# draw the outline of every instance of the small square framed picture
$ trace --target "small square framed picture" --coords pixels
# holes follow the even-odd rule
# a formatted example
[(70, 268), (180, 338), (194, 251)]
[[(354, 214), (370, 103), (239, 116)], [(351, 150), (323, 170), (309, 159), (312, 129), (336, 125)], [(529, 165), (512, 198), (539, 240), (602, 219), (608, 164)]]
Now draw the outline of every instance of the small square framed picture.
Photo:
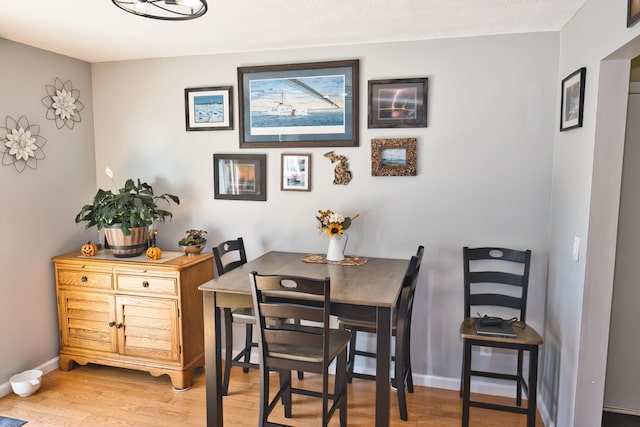
[(186, 131), (192, 131), (221, 130), (233, 130), (232, 89), (231, 85), (223, 87), (211, 87), (189, 88), (185, 88), (185, 109)]
[(262, 154), (214, 154), (214, 199), (243, 200), (266, 201), (266, 155)]
[(283, 153), (281, 156), (281, 191), (311, 191), (311, 154), (295, 154)]
[(371, 144), (372, 176), (417, 176), (416, 165), (416, 138), (390, 138), (388, 139), (372, 139)]
[(561, 107), (561, 116), (560, 131), (564, 131), (583, 126), (583, 113), (585, 88), (586, 68), (583, 67), (577, 70), (562, 80)]

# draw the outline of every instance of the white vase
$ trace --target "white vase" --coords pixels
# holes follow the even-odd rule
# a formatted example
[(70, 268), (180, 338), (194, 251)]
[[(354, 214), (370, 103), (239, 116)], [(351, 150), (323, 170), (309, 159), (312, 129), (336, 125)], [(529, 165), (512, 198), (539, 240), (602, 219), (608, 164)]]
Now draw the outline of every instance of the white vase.
[(341, 235), (336, 235), (330, 238), (327, 253), (326, 259), (329, 261), (340, 261), (344, 260), (344, 253), (348, 240), (348, 236), (345, 232)]

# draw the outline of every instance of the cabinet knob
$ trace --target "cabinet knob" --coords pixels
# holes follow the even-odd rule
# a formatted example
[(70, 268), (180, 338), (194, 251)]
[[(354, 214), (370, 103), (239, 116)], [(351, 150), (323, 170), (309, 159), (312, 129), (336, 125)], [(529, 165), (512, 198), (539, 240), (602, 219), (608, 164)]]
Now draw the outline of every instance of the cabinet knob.
[(112, 327), (116, 324), (114, 323), (116, 322), (112, 321), (108, 323), (109, 327)]
[(85, 282), (89, 281), (88, 280), (87, 276), (82, 276), (81, 278), (81, 282), (85, 283)]
[(124, 326), (120, 323), (118, 323), (115, 325), (117, 329), (119, 329), (123, 327)]
[(142, 282), (142, 287), (144, 288), (148, 288), (149, 286), (149, 282), (145, 280), (145, 281)]

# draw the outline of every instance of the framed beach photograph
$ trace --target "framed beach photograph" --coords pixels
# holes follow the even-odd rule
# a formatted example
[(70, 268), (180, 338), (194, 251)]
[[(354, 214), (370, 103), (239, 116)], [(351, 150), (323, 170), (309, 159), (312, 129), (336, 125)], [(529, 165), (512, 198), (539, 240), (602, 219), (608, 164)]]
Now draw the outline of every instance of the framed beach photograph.
[(391, 138), (389, 139), (372, 139), (371, 146), (372, 176), (417, 176), (416, 166), (417, 150), (416, 138)]
[(311, 191), (311, 154), (297, 154), (281, 153), (281, 191)]
[(368, 128), (410, 128), (427, 127), (427, 110), (428, 78), (411, 78), (409, 79), (374, 80), (368, 81)]
[(212, 87), (190, 88), (185, 88), (185, 107), (186, 129), (188, 131), (223, 130), (228, 130), (233, 129), (232, 86), (225, 86), (223, 87)]
[(266, 155), (262, 154), (214, 154), (214, 199), (244, 200), (266, 201)]
[(567, 76), (562, 82), (561, 103), (561, 116), (560, 131), (563, 131), (583, 126), (583, 115), (586, 69), (583, 67)]
[(640, 0), (628, 0), (627, 26), (630, 27), (634, 25), (640, 18)]
[(358, 100), (359, 60), (339, 61), (244, 67), (238, 67), (240, 148), (264, 147), (268, 148), (358, 146)]

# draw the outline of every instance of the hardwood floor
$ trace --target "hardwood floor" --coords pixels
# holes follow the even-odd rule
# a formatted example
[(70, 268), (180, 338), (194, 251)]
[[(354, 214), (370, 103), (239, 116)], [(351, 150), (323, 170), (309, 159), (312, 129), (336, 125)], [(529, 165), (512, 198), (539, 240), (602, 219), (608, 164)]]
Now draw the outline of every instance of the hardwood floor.
[[(133, 426), (202, 427), (206, 425), (204, 373), (202, 369), (196, 370), (192, 389), (182, 392), (174, 391), (167, 375), (155, 378), (144, 372), (93, 365), (76, 367), (68, 372), (54, 371), (44, 376), (41, 388), (35, 395), (22, 398), (12, 394), (0, 399), (0, 415), (27, 420), (26, 427), (72, 427)], [(391, 391), (391, 427), (461, 426), (461, 400), (457, 391), (417, 387), (414, 394), (407, 394), (409, 420), (405, 422), (399, 420), (396, 393)], [(259, 379), (257, 371), (251, 370), (247, 375), (237, 368), (232, 370), (229, 395), (224, 398), (225, 426), (256, 426), (258, 414)], [(374, 417), (373, 399), (374, 382), (355, 379), (349, 387), (348, 426), (372, 426)], [(294, 396), (293, 418), (285, 419), (279, 409), (275, 409), (273, 420), (297, 427), (318, 426), (319, 400), (303, 396)], [(522, 415), (471, 408), (471, 427), (515, 427), (527, 425)], [(314, 386), (316, 375), (305, 374), (305, 387)], [(487, 401), (510, 403), (509, 399), (486, 396)], [(330, 425), (340, 425), (337, 413)], [(544, 426), (538, 414), (537, 426)]]

